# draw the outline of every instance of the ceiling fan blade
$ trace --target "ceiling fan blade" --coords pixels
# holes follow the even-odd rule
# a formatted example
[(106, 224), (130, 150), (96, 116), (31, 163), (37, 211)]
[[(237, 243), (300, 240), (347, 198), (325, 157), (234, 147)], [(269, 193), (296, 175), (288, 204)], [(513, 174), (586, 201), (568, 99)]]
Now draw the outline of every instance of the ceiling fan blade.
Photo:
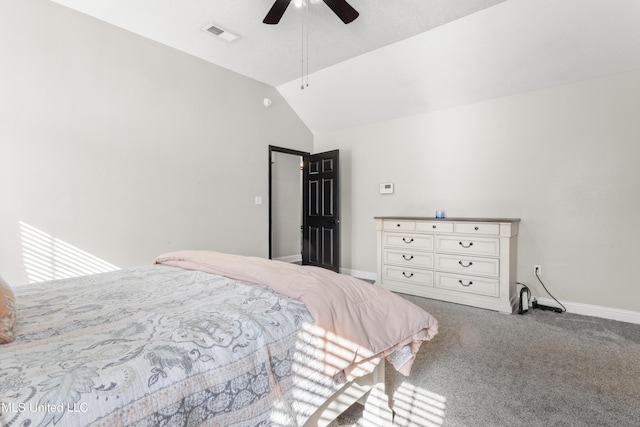
[(326, 5), (346, 24), (350, 23), (358, 17), (359, 13), (351, 6), (344, 0), (323, 0)]
[(264, 19), (262, 23), (269, 24), (278, 24), (283, 15), (291, 1), (292, 0), (276, 0)]

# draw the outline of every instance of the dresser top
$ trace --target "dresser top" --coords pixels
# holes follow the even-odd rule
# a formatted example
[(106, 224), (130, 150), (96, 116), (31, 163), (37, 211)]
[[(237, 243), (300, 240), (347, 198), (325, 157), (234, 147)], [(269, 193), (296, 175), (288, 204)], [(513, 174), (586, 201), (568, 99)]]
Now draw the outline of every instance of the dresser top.
[(517, 223), (522, 220), (519, 218), (484, 218), (462, 217), (448, 217), (442, 218), (430, 217), (408, 216), (377, 216), (373, 219), (392, 220), (415, 220), (438, 221), (450, 221), (465, 222), (463, 221), (472, 222), (490, 222), (513, 223)]

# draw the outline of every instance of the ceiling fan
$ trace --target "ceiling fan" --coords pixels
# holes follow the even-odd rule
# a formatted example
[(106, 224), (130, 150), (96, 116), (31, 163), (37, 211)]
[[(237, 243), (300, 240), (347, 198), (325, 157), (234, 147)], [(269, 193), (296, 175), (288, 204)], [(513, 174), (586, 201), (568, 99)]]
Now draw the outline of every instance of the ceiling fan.
[[(353, 7), (348, 4), (346, 0), (323, 0), (326, 5), (346, 24), (350, 23), (360, 15)], [(275, 2), (262, 22), (266, 24), (278, 24), (284, 13), (291, 2), (291, 0), (275, 0)]]

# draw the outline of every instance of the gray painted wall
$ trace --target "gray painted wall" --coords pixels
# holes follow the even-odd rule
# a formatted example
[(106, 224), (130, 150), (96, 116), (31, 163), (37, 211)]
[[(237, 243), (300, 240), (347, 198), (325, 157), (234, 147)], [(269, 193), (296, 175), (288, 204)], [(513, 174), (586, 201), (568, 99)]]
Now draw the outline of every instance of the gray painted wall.
[[(634, 226), (640, 206), (640, 120), (640, 69), (632, 72), (411, 117), (315, 136), (314, 151), (341, 149), (343, 266), (354, 270), (376, 272), (376, 244), (374, 216), (393, 215), (434, 216), (436, 209), (444, 209), (448, 216), (495, 217), (518, 217), (522, 219), (518, 244), (518, 280), (531, 285), (534, 295), (547, 296), (533, 275), (533, 264), (542, 264), (544, 282), (557, 299), (571, 302), (640, 312), (640, 288), (634, 281), (640, 236), (640, 228)], [(379, 183), (395, 182), (395, 195), (379, 195)]]
[[(120, 268), (149, 263), (157, 254), (180, 249), (211, 249), (266, 257), (268, 253), (268, 144), (282, 146), (312, 152), (313, 135), (273, 88), (45, 0), (0, 1), (0, 235), (0, 272), (13, 285), (29, 281), (28, 270), (41, 269), (41, 278), (64, 274), (63, 269), (90, 270), (88, 265), (72, 267), (73, 263), (99, 264), (95, 257)], [(265, 96), (273, 99), (273, 105), (266, 109), (261, 102)], [(255, 196), (263, 196), (263, 205), (254, 204)]]

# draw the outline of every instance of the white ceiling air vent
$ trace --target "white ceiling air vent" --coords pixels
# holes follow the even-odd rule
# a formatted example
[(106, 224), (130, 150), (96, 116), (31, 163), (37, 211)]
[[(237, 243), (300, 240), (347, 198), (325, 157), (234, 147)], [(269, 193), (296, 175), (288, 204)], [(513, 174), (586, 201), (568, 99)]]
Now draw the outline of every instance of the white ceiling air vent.
[(228, 42), (232, 42), (239, 38), (239, 36), (221, 28), (222, 27), (212, 24), (210, 24), (203, 28), (203, 30), (211, 34)]

